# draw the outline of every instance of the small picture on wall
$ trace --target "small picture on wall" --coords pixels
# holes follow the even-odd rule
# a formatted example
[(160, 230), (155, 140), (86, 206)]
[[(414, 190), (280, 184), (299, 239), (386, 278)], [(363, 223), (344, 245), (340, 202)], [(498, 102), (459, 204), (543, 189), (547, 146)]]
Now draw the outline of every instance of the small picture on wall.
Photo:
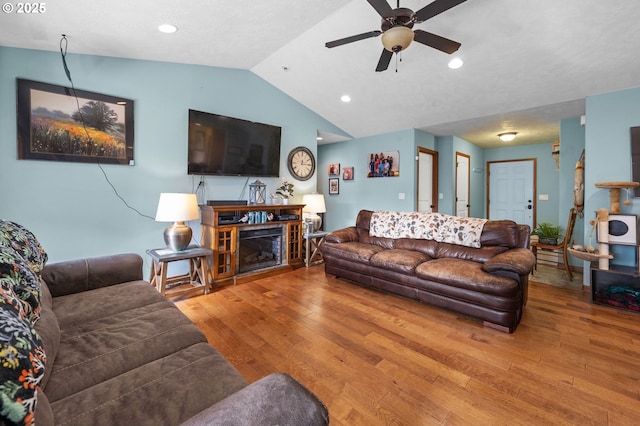
[(330, 178), (329, 181), (329, 194), (333, 195), (335, 194), (339, 194), (339, 178)]
[(332, 163), (334, 164), (329, 164), (328, 170), (328, 174), (330, 177), (335, 176), (340, 176), (340, 164), (338, 163)]
[(371, 153), (368, 157), (368, 170), (367, 177), (371, 178), (374, 177), (399, 177), (399, 151), (390, 151), (388, 152)]
[(353, 180), (354, 176), (354, 169), (351, 165), (350, 167), (344, 167), (343, 169), (342, 176), (343, 180)]

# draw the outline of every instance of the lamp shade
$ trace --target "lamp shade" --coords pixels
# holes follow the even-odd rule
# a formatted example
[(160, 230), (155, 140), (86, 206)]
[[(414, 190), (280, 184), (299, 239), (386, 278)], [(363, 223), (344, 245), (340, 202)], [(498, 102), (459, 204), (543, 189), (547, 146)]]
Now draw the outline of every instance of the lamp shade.
[(161, 222), (171, 222), (197, 220), (199, 217), (199, 210), (196, 195), (189, 193), (161, 193), (157, 209), (155, 220)]
[(305, 205), (302, 212), (307, 213), (307, 219), (304, 221), (307, 225), (306, 233), (309, 234), (321, 229), (322, 219), (317, 213), (326, 213), (326, 208), (323, 194), (314, 193), (312, 194), (307, 194), (303, 195), (303, 202)]
[(410, 45), (414, 38), (414, 33), (410, 28), (400, 25), (398, 25), (385, 31), (382, 36), (382, 43), (385, 49), (391, 52), (397, 53), (405, 49)]
[(303, 212), (310, 213), (325, 213), (326, 209), (325, 202), (323, 194), (313, 193), (315, 194), (307, 194), (303, 195), (303, 204), (305, 204), (304, 209), (303, 207)]

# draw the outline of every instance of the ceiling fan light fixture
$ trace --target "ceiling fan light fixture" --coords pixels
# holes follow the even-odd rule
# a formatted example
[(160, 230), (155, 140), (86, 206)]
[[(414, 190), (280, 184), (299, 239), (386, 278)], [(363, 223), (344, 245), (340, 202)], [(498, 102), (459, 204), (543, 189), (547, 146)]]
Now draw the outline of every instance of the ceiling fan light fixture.
[(387, 29), (382, 35), (382, 43), (385, 49), (391, 52), (397, 53), (406, 49), (410, 45), (414, 38), (414, 32), (410, 28), (400, 25)]
[(506, 142), (510, 142), (514, 140), (517, 134), (517, 132), (505, 132), (503, 133), (497, 134), (501, 141)]

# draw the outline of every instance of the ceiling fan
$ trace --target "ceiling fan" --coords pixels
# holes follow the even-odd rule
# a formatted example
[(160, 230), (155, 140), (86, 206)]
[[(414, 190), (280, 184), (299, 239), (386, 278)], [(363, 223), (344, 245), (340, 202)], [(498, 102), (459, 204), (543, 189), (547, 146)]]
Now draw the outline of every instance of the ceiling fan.
[(462, 3), (467, 0), (436, 0), (416, 12), (406, 8), (401, 8), (398, 0), (396, 9), (392, 9), (386, 0), (367, 0), (382, 18), (381, 29), (368, 32), (325, 43), (326, 48), (332, 48), (357, 41), (382, 35), (383, 50), (376, 69), (377, 73), (387, 69), (394, 53), (398, 53), (408, 47), (413, 40), (449, 54), (453, 53), (458, 50), (461, 44), (446, 38), (418, 29), (412, 30), (414, 25), (425, 21)]

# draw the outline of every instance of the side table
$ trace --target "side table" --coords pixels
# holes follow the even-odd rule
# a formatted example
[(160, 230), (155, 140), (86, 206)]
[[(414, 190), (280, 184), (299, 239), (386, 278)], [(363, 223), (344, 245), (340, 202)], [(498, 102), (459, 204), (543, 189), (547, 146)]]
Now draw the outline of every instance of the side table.
[[(319, 250), (329, 232), (319, 231), (314, 233), (302, 234), (305, 241), (305, 266), (308, 267), (313, 264), (321, 263), (323, 260), (320, 258), (321, 254)], [(316, 257), (319, 258), (313, 262)]]
[[(176, 252), (168, 248), (149, 249), (145, 252), (152, 258), (152, 264), (150, 282), (165, 297), (167, 285), (175, 283), (188, 281), (193, 287), (204, 287), (204, 294), (207, 294), (210, 287), (207, 257), (214, 255), (211, 249), (195, 246), (190, 246), (183, 251)], [(189, 273), (175, 276), (167, 277), (168, 263), (181, 260), (189, 260)], [(174, 294), (182, 292), (182, 290), (174, 292)]]

